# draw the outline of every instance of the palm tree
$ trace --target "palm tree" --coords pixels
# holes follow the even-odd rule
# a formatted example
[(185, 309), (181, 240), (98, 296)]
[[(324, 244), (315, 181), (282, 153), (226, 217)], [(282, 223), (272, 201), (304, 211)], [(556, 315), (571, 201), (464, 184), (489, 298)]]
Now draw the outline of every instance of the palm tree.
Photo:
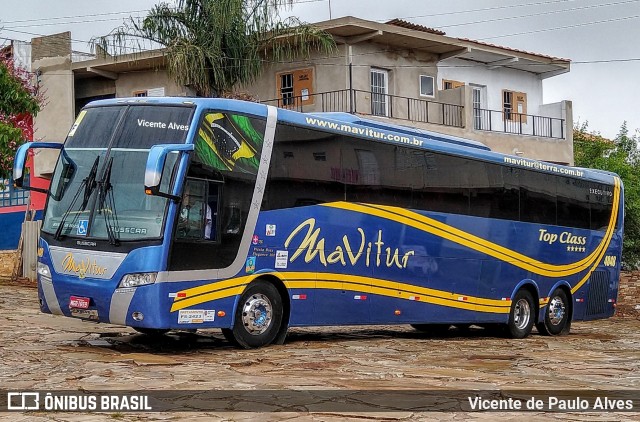
[(233, 86), (252, 82), (259, 76), (266, 62), (292, 60), (299, 57), (307, 57), (314, 51), (329, 53), (335, 49), (335, 43), (331, 35), (295, 18), (281, 19), (279, 13), (280, 7), (292, 5), (293, 0), (178, 0), (175, 6), (164, 3), (154, 6), (144, 19), (130, 19), (107, 35), (96, 39), (97, 43), (106, 51), (114, 51), (119, 54), (133, 48), (138, 51), (150, 42), (163, 47), (167, 62), (168, 73), (177, 83), (193, 87), (198, 95), (206, 96), (219, 95), (229, 92)]

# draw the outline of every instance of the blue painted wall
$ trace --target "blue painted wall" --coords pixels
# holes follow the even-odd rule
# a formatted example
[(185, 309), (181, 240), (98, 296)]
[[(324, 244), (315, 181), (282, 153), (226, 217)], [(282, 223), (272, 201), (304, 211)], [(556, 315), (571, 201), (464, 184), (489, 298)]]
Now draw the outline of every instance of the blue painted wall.
[[(0, 213), (0, 250), (12, 250), (17, 249), (21, 232), (21, 227), (23, 220), (24, 222), (25, 211), (20, 211), (5, 213)], [(38, 211), (36, 214), (36, 220), (42, 219), (42, 211)]]

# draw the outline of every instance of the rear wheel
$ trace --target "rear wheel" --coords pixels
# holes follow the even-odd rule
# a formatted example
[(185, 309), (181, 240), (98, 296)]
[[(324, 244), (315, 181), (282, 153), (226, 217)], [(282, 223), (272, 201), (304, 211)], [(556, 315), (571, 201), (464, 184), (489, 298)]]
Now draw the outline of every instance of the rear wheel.
[(508, 337), (520, 339), (527, 337), (530, 333), (533, 327), (535, 319), (535, 308), (533, 298), (530, 292), (523, 289), (518, 292), (512, 302), (507, 329)]
[(558, 288), (551, 295), (546, 308), (544, 322), (539, 323), (537, 326), (539, 332), (544, 335), (554, 335), (567, 334), (569, 331), (569, 301), (566, 292), (562, 289)]
[[(249, 285), (243, 294), (236, 310), (234, 326), (231, 333), (237, 344), (244, 348), (255, 348), (265, 346), (273, 342), (277, 336), (283, 320), (283, 308), (282, 299), (276, 287), (272, 284), (264, 280), (259, 280)], [(226, 338), (229, 333), (223, 332)]]

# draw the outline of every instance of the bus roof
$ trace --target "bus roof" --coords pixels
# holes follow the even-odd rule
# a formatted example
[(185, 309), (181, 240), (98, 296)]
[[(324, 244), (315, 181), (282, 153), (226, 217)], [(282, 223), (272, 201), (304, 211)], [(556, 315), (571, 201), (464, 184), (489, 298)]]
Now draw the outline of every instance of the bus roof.
[(354, 123), (360, 125), (379, 129), (392, 130), (400, 133), (433, 139), (436, 140), (490, 151), (491, 149), (480, 142), (472, 140), (426, 130), (411, 127), (402, 125), (381, 122), (376, 120), (363, 118), (359, 116), (343, 112), (326, 112), (322, 113), (308, 113), (322, 118), (327, 118), (352, 124)]

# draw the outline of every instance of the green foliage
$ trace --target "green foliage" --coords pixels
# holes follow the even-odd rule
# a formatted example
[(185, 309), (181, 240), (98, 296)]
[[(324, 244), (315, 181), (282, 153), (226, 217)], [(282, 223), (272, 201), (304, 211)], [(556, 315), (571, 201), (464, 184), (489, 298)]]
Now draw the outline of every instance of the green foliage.
[(118, 54), (141, 50), (149, 47), (148, 42), (165, 47), (168, 72), (178, 83), (193, 87), (199, 95), (208, 96), (227, 93), (237, 84), (245, 84), (254, 81), (265, 67), (265, 60), (270, 61), (292, 60), (298, 57), (308, 57), (312, 51), (329, 52), (335, 50), (335, 42), (329, 34), (310, 25), (304, 24), (295, 18), (281, 19), (278, 13), (280, 7), (293, 4), (293, 0), (178, 0), (175, 7), (163, 2), (153, 8), (143, 20), (131, 19), (108, 35), (98, 38), (97, 42), (106, 51), (114, 51)]
[(34, 86), (30, 83), (28, 73), (23, 70), (14, 68), (12, 60), (0, 59), (0, 178), (7, 178), (10, 174), (16, 149), (24, 142), (25, 120), (26, 115), (35, 115), (39, 110), (39, 99)]
[(640, 267), (640, 155), (638, 151), (638, 135), (630, 136), (625, 121), (614, 141), (608, 140), (596, 133), (588, 132), (587, 124), (574, 128), (574, 157), (576, 166), (594, 168), (610, 171), (618, 174), (624, 183), (625, 191), (625, 229), (623, 251), (623, 262), (629, 267), (636, 268)]

